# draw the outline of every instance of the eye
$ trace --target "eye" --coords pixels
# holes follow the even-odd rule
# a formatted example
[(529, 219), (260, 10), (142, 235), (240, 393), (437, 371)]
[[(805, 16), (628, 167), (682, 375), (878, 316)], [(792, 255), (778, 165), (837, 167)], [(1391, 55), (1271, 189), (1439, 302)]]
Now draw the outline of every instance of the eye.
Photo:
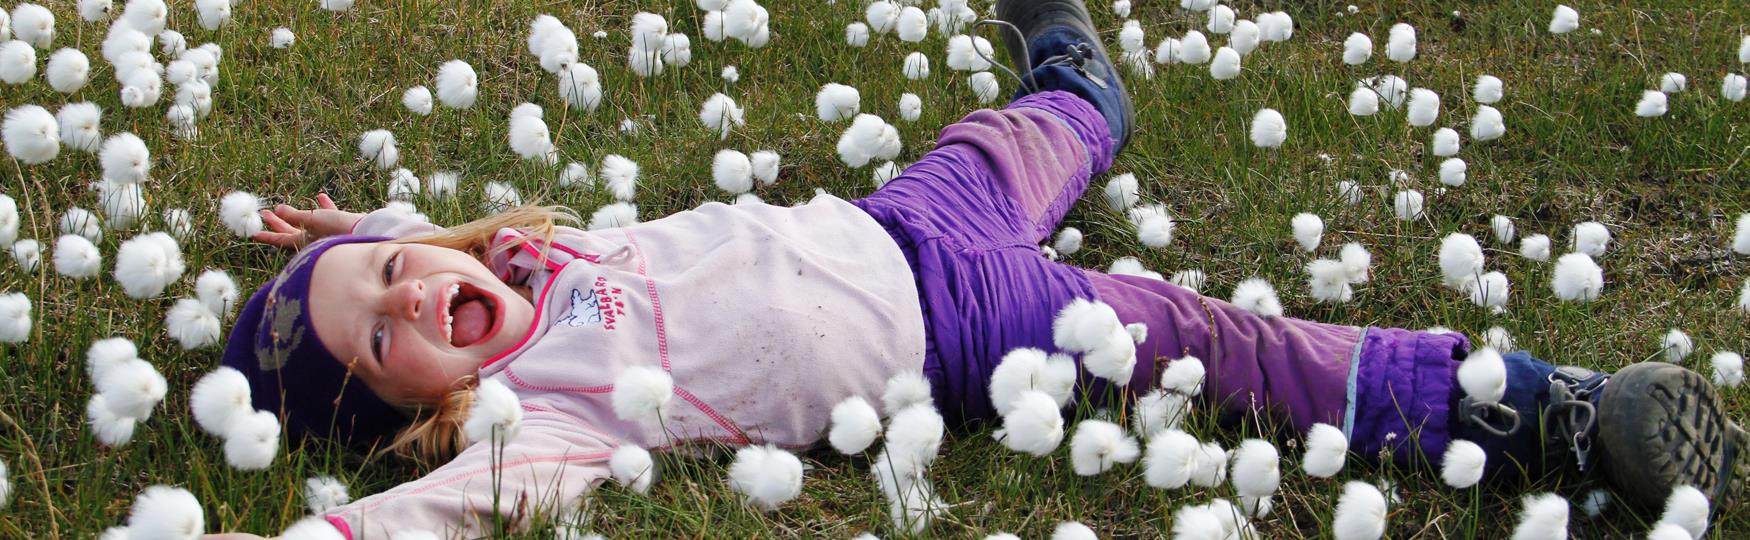
[(371, 336), (371, 351), (374, 358), (380, 363), (382, 359), (383, 342), (386, 335), (386, 326), (380, 323), (373, 328)]
[(391, 284), (399, 256), (399, 252), (386, 261), (382, 271), (382, 278), (385, 286)]

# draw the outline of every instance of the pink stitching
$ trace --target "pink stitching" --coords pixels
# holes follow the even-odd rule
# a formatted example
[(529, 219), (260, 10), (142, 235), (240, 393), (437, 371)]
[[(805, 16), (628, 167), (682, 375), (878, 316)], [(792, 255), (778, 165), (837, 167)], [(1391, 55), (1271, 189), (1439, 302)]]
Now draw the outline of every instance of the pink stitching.
[(634, 234), (629, 229), (620, 229), (636, 251), (638, 259), (637, 271), (645, 280), (653, 312), (661, 363), (664, 371), (672, 373), (663, 312), (657, 290), (653, 279), (648, 276), (646, 265), (646, 260)]
[[(494, 465), (490, 464), (470, 470), (457, 473), (441, 481), (429, 483), (406, 493), (385, 497), (370, 504), (362, 506), (350, 512), (355, 515), (362, 514), (390, 501), (407, 496), (423, 494), (432, 490), (444, 487), (493, 469)], [(576, 461), (598, 460), (611, 456), (611, 451), (577, 455), (563, 454), (528, 457), (513, 461), (503, 463), (497, 466), (499, 470), (537, 463), (564, 463)]]
[(734, 440), (743, 444), (748, 444), (748, 440), (741, 430), (728, 420), (688, 391), (678, 386), (674, 390), (675, 394), (681, 397), (712, 419), (721, 427), (730, 433)]
[(516, 375), (511, 368), (507, 368), (503, 371), (507, 378), (514, 384), (520, 387), (531, 390), (553, 392), (567, 392), (591, 394), (598, 394), (611, 393), (614, 385), (588, 386), (539, 386), (528, 383)]

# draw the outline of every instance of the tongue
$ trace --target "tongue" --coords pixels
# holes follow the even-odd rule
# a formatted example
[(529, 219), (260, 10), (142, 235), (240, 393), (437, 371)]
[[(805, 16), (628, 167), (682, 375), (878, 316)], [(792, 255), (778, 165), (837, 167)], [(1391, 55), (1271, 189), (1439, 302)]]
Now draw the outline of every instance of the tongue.
[(464, 347), (472, 345), (482, 340), (490, 329), (491, 315), (488, 311), (484, 302), (477, 300), (469, 300), (455, 307), (453, 314), (452, 332), (451, 341), (453, 346)]

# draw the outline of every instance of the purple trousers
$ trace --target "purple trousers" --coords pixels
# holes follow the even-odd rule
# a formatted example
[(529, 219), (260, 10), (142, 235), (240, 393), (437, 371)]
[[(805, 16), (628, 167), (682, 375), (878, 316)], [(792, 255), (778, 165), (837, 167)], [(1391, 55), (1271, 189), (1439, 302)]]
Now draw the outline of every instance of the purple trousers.
[[(1059, 308), (1077, 298), (1099, 299), (1111, 305), (1125, 323), (1147, 323), (1150, 337), (1138, 347), (1138, 367), (1123, 396), (1132, 397), (1152, 389), (1166, 363), (1190, 355), (1202, 359), (1208, 369), (1205, 398), (1229, 411), (1260, 411), (1285, 419), (1302, 432), (1319, 422), (1340, 426), (1350, 435), (1352, 450), (1369, 456), (1388, 443), (1399, 448), (1412, 444), (1437, 457), (1449, 441), (1449, 418), (1458, 361), (1469, 345), (1456, 336), (1324, 324), (1288, 318), (1262, 318), (1224, 302), (1161, 281), (1106, 274), (1051, 261), (1039, 249), (1095, 177), (1111, 167), (1114, 144), (1102, 115), (1084, 100), (1064, 92), (1044, 92), (1019, 98), (1002, 110), (979, 110), (944, 129), (936, 148), (869, 197), (854, 202), (881, 223), (904, 251), (917, 279), (929, 339), (924, 372), (933, 385), (936, 405), (952, 423), (988, 419), (996, 414), (986, 391), (990, 375), (1006, 352), (1022, 346), (1053, 350), (1051, 324)], [(1081, 388), (1094, 398), (1108, 393), (1084, 372)]]

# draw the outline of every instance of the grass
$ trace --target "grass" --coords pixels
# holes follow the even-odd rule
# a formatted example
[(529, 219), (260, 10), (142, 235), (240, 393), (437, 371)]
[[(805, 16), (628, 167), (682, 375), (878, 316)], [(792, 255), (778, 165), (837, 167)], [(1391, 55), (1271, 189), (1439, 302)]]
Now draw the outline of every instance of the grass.
[[(1290, 315), (1353, 325), (1446, 326), (1474, 335), (1495, 324), (1510, 329), (1521, 347), (1554, 361), (1610, 369), (1660, 356), (1659, 337), (1670, 327), (1684, 328), (1699, 344), (1693, 364), (1715, 351), (1746, 349), (1746, 315), (1730, 308), (1750, 269), (1724, 250), (1735, 216), (1750, 210), (1750, 189), (1743, 183), (1748, 107), (1719, 98), (1719, 77), (1735, 69), (1736, 47), (1750, 16), (1732, 2), (1576, 2), (1584, 29), (1561, 37), (1545, 32), (1551, 4), (1502, 2), (1447, 4), (1393, 0), (1361, 5), (1359, 13), (1341, 17), (1343, 2), (1234, 2), (1242, 17), (1287, 8), (1296, 18), (1295, 36), (1248, 56), (1238, 80), (1213, 82), (1203, 66), (1163, 65), (1154, 80), (1127, 77), (1138, 110), (1137, 136), (1114, 169), (1141, 177), (1145, 200), (1163, 202), (1182, 218), (1172, 249), (1144, 253), (1126, 223), (1092, 196), (1068, 217), (1089, 239), (1073, 263), (1102, 268), (1117, 256), (1138, 255), (1155, 270), (1204, 269), (1217, 296), (1254, 274), (1276, 283)], [(103, 106), (105, 132), (132, 130), (148, 142), (155, 159), (147, 229), (167, 207), (190, 208), (198, 230), (183, 246), (191, 271), (223, 267), (250, 290), (283, 264), (286, 254), (231, 238), (215, 218), (218, 197), (243, 188), (274, 202), (305, 204), (320, 190), (357, 210), (382, 205), (388, 177), (355, 157), (357, 136), (368, 129), (390, 128), (400, 141), (404, 165), (422, 176), (446, 168), (465, 173), (459, 198), (416, 202), (440, 224), (478, 218), (486, 181), (512, 182), (526, 199), (565, 204), (586, 214), (609, 200), (605, 193), (556, 188), (554, 169), (518, 160), (505, 143), (505, 115), (520, 101), (542, 104), (563, 158), (593, 164), (613, 152), (643, 165), (638, 212), (646, 220), (727, 196), (711, 187), (709, 163), (717, 148), (773, 149), (785, 156), (781, 181), (758, 194), (777, 205), (803, 200), (819, 187), (849, 199), (871, 192), (870, 169), (846, 170), (833, 153), (839, 129), (811, 119), (813, 91), (829, 81), (859, 87), (864, 110), (896, 121), (899, 94), (917, 92), (926, 105), (918, 123), (899, 123), (909, 162), (928, 150), (939, 128), (977, 107), (963, 77), (942, 64), (943, 35), (915, 45), (878, 35), (862, 50), (843, 44), (843, 24), (861, 17), (859, 2), (770, 1), (774, 42), (763, 50), (702, 40), (701, 13), (688, 2), (518, 2), (369, 2), (339, 16), (317, 10), (313, 1), (240, 3), (230, 26), (214, 33), (198, 28), (189, 2), (175, 2), (171, 27), (226, 50), (213, 111), (193, 143), (172, 139), (159, 108), (123, 109), (110, 70), (97, 53), (106, 25), (79, 22), (70, 2), (56, 2), (60, 46), (75, 46), (93, 58), (92, 85), (69, 97), (39, 81), (0, 88), (0, 106), (93, 101)], [(242, 473), (225, 467), (219, 441), (200, 433), (187, 414), (187, 387), (219, 361), (217, 346), (185, 353), (163, 334), (162, 315), (176, 297), (191, 294), (191, 278), (154, 301), (128, 300), (108, 276), (80, 282), (0, 262), (0, 289), (32, 297), (37, 324), (29, 341), (0, 348), (0, 456), (12, 469), (13, 501), (0, 515), (0, 537), (87, 537), (124, 520), (133, 495), (154, 482), (184, 485), (205, 503), (208, 529), (273, 533), (302, 516), (303, 478), (338, 475), (358, 497), (419, 475), (416, 465), (364, 461), (324, 444), (287, 448), (268, 472)], [(1080, 520), (1113, 537), (1165, 536), (1175, 507), (1230, 495), (1229, 488), (1167, 492), (1148, 489), (1133, 465), (1093, 479), (1070, 474), (1066, 448), (1047, 459), (1023, 458), (977, 431), (952, 433), (931, 476), (950, 510), (930, 532), (960, 538), (1004, 531), (1043, 537), (1060, 520)], [(768, 515), (747, 510), (723, 485), (725, 459), (663, 457), (666, 476), (648, 497), (609, 485), (594, 492), (586, 527), (617, 537), (849, 537), (864, 531), (895, 536), (866, 459), (818, 451), (803, 456), (811, 466), (801, 498)], [(1562, 248), (1574, 223), (1598, 219), (1613, 230), (1604, 297), (1591, 305), (1559, 304), (1548, 289), (1549, 268), (1488, 240), (1490, 263), (1514, 282), (1507, 314), (1491, 315), (1437, 284), (1437, 239), (1456, 230), (1487, 239), (1490, 214), (1511, 215), (1522, 234), (1549, 233)], [(1392, 509), (1389, 537), (1505, 536), (1524, 493), (1554, 491), (1576, 499), (1597, 482), (1568, 476), (1515, 477), (1472, 493), (1448, 490), (1427, 469), (1352, 465), (1339, 478), (1396, 481), (1403, 501)], [(1460, 188), (1439, 191), (1427, 129), (1408, 128), (1398, 110), (1363, 119), (1345, 114), (1344, 99), (1355, 80), (1394, 73), (1443, 95), (1440, 125), (1466, 132), (1471, 81), (1484, 72), (1506, 80), (1506, 138), (1464, 146), (1471, 181)], [(172, 382), (169, 398), (124, 448), (101, 448), (84, 426), (83, 407), (92, 390), (81, 359), (91, 341), (129, 336)], [(96, 208), (96, 158), (68, 151), (45, 166), (0, 162), (0, 191), (19, 199), (25, 237), (52, 244), (54, 220), (69, 207)], [(522, 41), (537, 13), (555, 14), (580, 34), (583, 59), (603, 73), (607, 102), (594, 115), (567, 110)], [(1305, 292), (1303, 266), (1314, 257), (1294, 249), (1287, 221), (1305, 210), (1327, 221), (1323, 257), (1347, 241), (1365, 242), (1375, 255), (1375, 278), (1344, 305), (1314, 304)], [(636, 79), (624, 68), (628, 19), (638, 10), (656, 11), (694, 39), (694, 63), (650, 79)], [(1276, 512), (1257, 524), (1268, 538), (1325, 538), (1341, 484), (1287, 472)], [(477, 107), (416, 117), (398, 104), (404, 87), (429, 83), (439, 64), (456, 57), (474, 64), (483, 89)], [(721, 141), (695, 119), (699, 103), (721, 90), (747, 108), (747, 124)], [(1651, 120), (1632, 116), (1634, 102), (1665, 70), (1689, 74), (1691, 90), (1671, 97), (1671, 113)], [(1401, 168), (1428, 197), (1427, 218), (1409, 223), (1391, 218), (1387, 171)], [(1286, 146), (1266, 153), (1249, 146), (1245, 123), (1262, 106), (1282, 110), (1291, 131)], [(1151, 43), (1203, 25), (1164, 2), (1136, 2)], [(1575, 515), (1571, 530), (1584, 538), (1644, 533), (1653, 517), (1616, 510), (1595, 521)], [(1191, 422), (1196, 435), (1228, 444), (1271, 429), (1263, 421), (1221, 422), (1207, 411)], [(1417, 26), (1422, 40), (1416, 61), (1399, 65), (1383, 59), (1386, 28), (1399, 20)], [(1362, 67), (1341, 64), (1342, 39), (1353, 30), (1373, 35), (1379, 55)], [(902, 57), (914, 49), (931, 54), (933, 74), (922, 82), (899, 77)], [(1714, 525), (1718, 538), (1746, 534), (1750, 517), (1726, 511)], [(1343, 205), (1333, 185), (1340, 179), (1362, 183), (1368, 195), (1360, 206)], [(267, 47), (268, 30), (289, 26), (299, 39), (289, 51)], [(1113, 44), (1120, 22), (1097, 0), (1097, 20)], [(106, 256), (135, 231), (109, 231), (100, 245)], [(1739, 419), (1750, 402), (1735, 388), (1724, 395)], [(624, 117), (640, 120), (644, 133), (628, 137), (616, 128)], [(731, 85), (717, 76), (723, 65), (738, 65), (743, 78)], [(1297, 465), (1298, 448), (1284, 444), (1285, 471)]]

